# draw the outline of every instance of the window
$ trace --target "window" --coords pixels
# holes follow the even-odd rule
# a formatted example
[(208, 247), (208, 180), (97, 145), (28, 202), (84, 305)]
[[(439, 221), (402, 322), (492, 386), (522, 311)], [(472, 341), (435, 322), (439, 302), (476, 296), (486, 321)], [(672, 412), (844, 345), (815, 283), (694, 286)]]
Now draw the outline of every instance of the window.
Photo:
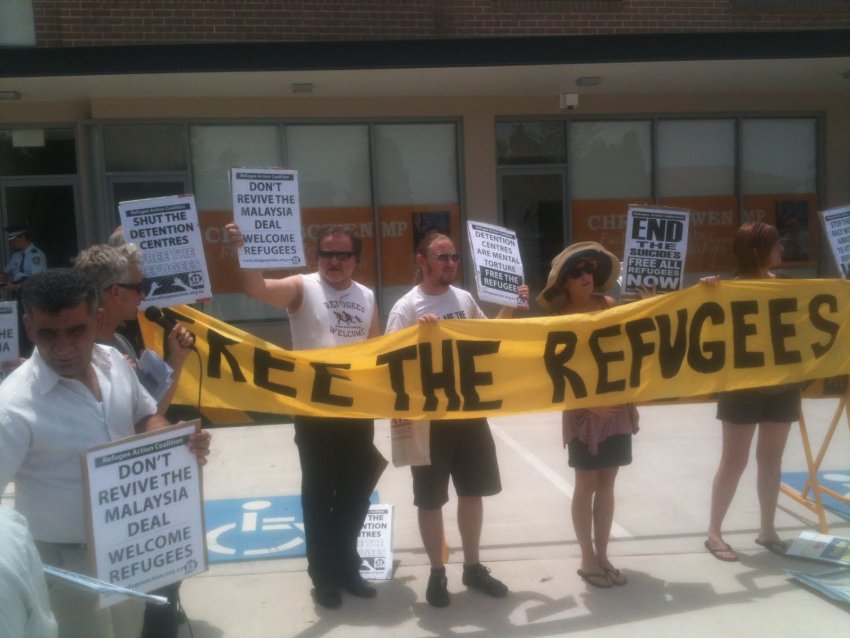
[(0, 46), (32, 46), (36, 45), (35, 27), (33, 11), (32, 0), (3, 0), (0, 4)]
[(735, 188), (735, 133), (736, 123), (734, 119), (716, 120), (662, 120), (657, 123), (657, 172), (658, 200), (661, 205), (691, 210), (687, 271), (715, 272), (733, 269), (733, 260), (730, 248), (734, 233), (738, 226), (738, 204)]
[(649, 203), (652, 197), (651, 164), (651, 123), (647, 121), (613, 121), (573, 122), (569, 127), (569, 187), (572, 224), (571, 241), (598, 241), (617, 254), (623, 254), (626, 213), (629, 203)]

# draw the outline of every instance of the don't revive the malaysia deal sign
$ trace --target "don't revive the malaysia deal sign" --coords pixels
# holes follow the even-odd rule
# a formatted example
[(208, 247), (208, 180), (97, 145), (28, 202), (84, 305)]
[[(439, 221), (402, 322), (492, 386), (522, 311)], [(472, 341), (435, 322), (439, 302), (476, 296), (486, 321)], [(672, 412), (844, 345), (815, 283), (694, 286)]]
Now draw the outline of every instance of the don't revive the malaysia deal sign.
[(230, 171), (234, 221), (244, 237), (244, 246), (239, 249), (239, 260), (241, 268), (258, 269), (299, 268), (305, 265), (305, 257), (301, 232), (301, 220), (297, 170), (269, 168), (235, 168)]
[[(207, 566), (200, 467), (187, 444), (189, 436), (200, 428), (200, 422), (198, 420), (127, 438), (87, 451), (82, 457), (87, 512), (88, 542), (94, 560), (95, 576), (100, 580), (141, 592), (149, 592), (206, 570)], [(100, 605), (106, 607), (122, 600), (120, 594), (101, 594)]]

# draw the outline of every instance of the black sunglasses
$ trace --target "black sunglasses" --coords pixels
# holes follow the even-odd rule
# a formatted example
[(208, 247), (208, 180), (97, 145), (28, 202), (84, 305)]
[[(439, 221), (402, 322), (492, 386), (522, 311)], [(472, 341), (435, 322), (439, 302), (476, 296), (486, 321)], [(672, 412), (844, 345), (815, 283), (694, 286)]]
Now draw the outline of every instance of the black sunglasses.
[(145, 285), (142, 281), (138, 283), (116, 283), (117, 286), (125, 289), (135, 291), (133, 292), (141, 293), (145, 291)]
[(459, 262), (461, 258), (461, 255), (457, 253), (440, 253), (435, 255), (436, 259), (441, 262), (447, 262), (450, 260), (455, 263)]
[(597, 266), (595, 262), (588, 262), (583, 265), (575, 266), (566, 271), (566, 275), (573, 279), (578, 279), (584, 274), (592, 275), (597, 271)]
[(345, 261), (353, 257), (355, 254), (354, 252), (342, 251), (330, 251), (318, 250), (318, 256), (322, 258), (329, 259), (333, 259), (335, 258), (340, 261)]

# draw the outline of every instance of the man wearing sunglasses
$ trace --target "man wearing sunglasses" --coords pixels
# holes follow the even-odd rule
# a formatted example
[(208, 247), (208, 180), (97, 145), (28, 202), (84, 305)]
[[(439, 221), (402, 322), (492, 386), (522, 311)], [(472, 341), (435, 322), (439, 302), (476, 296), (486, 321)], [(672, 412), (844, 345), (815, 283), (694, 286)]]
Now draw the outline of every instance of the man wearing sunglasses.
[[(341, 603), (340, 589), (362, 598), (373, 598), (377, 592), (359, 573), (361, 562), (357, 549), (357, 539), (368, 511), (370, 497), (380, 473), (381, 459), (373, 444), (374, 422), (370, 419), (328, 418), (296, 416), (294, 426), (302, 474), (302, 500), (309, 575), (314, 586), (313, 597), (317, 604), (327, 608), (338, 608)], [(288, 310), (293, 347), (297, 350), (325, 348), (354, 343), (379, 335), (379, 320), (373, 291), (351, 279), (360, 258), (362, 240), (343, 226), (322, 229), (317, 239), (317, 272), (304, 275), (298, 274), (278, 279), (264, 278), (260, 270), (241, 270), (246, 294), (270, 305)], [(244, 246), (244, 239), (237, 225), (227, 224), (229, 242), (237, 248)]]
[[(418, 510), (420, 532), (431, 566), (431, 571), (426, 591), (426, 602), (435, 607), (447, 607), (450, 602), (443, 556), (444, 533), (442, 508), (448, 501), (448, 483), (451, 476), (458, 496), (458, 521), (464, 559), (462, 583), (466, 586), (496, 598), (506, 596), (509, 590), (503, 583), (490, 575), (490, 570), (480, 563), (479, 549), (483, 518), (483, 496), (495, 495), (501, 491), (500, 476), (493, 438), (486, 418), (432, 420), (430, 428), (430, 465), (412, 467), (414, 503)], [(417, 285), (394, 305), (388, 318), (387, 334), (420, 323), (432, 323), (442, 319), (483, 319), (487, 318), (469, 293), (452, 285), (458, 276), (460, 258), (450, 237), (432, 231), (422, 239), (416, 249)], [(513, 308), (502, 307), (497, 318), (509, 318), (513, 313)], [(523, 284), (518, 291), (518, 296), (528, 299), (528, 289)]]
[[(138, 356), (135, 348), (129, 340), (117, 331), (122, 322), (136, 320), (139, 306), (145, 296), (145, 287), (141, 270), (143, 257), (136, 244), (125, 244), (115, 247), (100, 243), (82, 251), (74, 261), (74, 268), (87, 276), (93, 283), (99, 295), (99, 305), (102, 310), (103, 319), (97, 334), (98, 343), (114, 347), (126, 357), (144, 385), (146, 380), (140, 372)], [(183, 326), (177, 323), (167, 337), (167, 355), (165, 360), (172, 370), (172, 383), (168, 390), (158, 401), (158, 414), (164, 414), (176, 392), (180, 374), (194, 343), (193, 335)]]

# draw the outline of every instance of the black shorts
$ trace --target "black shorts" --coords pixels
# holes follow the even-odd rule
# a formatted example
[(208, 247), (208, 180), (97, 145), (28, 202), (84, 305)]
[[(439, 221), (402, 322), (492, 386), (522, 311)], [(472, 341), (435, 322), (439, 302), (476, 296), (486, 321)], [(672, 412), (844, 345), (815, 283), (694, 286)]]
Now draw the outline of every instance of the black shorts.
[(717, 418), (724, 422), (735, 424), (754, 424), (764, 422), (779, 422), (784, 423), (798, 421), (800, 417), (800, 388), (797, 384), (784, 389), (779, 388), (766, 391), (755, 389), (748, 389), (719, 393), (717, 404)]
[(473, 419), (432, 421), (430, 427), (430, 444), (431, 466), (411, 466), (413, 478), (414, 505), (420, 508), (432, 510), (441, 508), (448, 500), (448, 484), (450, 475), (458, 496), (489, 496), (501, 492), (501, 483), (494, 442), (487, 419)]
[(581, 470), (596, 470), (611, 467), (617, 467), (628, 465), (632, 462), (632, 434), (618, 434), (609, 437), (600, 443), (596, 455), (592, 455), (587, 444), (574, 437), (568, 444), (568, 463), (570, 467)]

